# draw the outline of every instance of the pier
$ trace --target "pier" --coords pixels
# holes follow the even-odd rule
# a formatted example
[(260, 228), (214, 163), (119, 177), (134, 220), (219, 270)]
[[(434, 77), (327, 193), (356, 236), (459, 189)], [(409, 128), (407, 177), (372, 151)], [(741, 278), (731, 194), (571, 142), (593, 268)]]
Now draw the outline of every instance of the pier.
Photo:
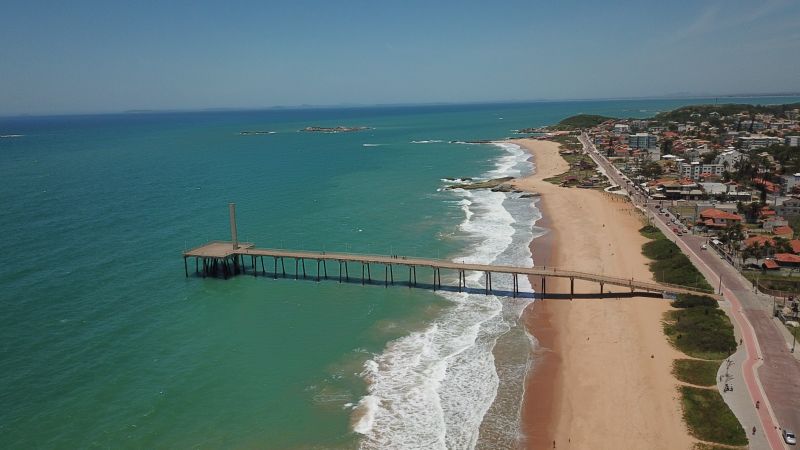
[[(431, 277), (431, 284), (425, 284), (435, 290), (443, 288), (441, 271), (445, 270), (458, 275), (458, 286), (446, 286), (461, 292), (467, 289), (466, 272), (482, 272), (485, 281), (482, 289), (487, 295), (493, 293), (492, 276), (498, 274), (506, 274), (512, 277), (512, 297), (520, 295), (518, 276), (539, 277), (541, 289), (536, 294), (540, 297), (547, 297), (546, 278), (564, 278), (570, 280), (569, 298), (575, 297), (574, 286), (576, 280), (596, 283), (599, 287), (598, 294), (603, 295), (606, 286), (623, 287), (633, 293), (638, 292), (670, 295), (681, 294), (706, 295), (722, 301), (722, 296), (691, 287), (597, 274), (550, 267), (519, 267), (500, 265), (475, 264), (445, 260), (391, 255), (378, 255), (258, 248), (252, 243), (239, 243), (237, 237), (234, 203), (229, 205), (232, 241), (214, 241), (183, 252), (185, 276), (190, 277), (190, 259), (194, 262), (194, 272), (197, 276), (223, 278), (249, 273), (253, 276), (270, 276), (274, 278), (292, 276), (296, 279), (312, 279), (316, 281), (335, 279), (341, 282), (353, 279), (363, 284), (381, 282), (386, 287), (401, 283), (395, 283), (395, 273), (400, 270), (409, 272), (405, 286), (418, 287), (417, 268), (426, 268)], [(373, 279), (373, 268), (383, 269), (383, 278)], [(351, 276), (351, 269), (360, 270), (360, 276)], [(290, 268), (294, 264), (294, 270), (286, 271), (287, 261)]]

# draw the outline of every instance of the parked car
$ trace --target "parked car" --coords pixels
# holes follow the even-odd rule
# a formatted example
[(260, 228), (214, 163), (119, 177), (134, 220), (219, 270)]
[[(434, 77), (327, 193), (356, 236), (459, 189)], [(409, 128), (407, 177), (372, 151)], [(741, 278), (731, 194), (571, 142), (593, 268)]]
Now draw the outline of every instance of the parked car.
[(701, 247), (702, 250), (706, 250), (707, 249), (707, 245), (706, 244), (702, 244)]
[(782, 432), (782, 436), (785, 442), (790, 445), (796, 445), (796, 438), (795, 434), (791, 431), (784, 429)]

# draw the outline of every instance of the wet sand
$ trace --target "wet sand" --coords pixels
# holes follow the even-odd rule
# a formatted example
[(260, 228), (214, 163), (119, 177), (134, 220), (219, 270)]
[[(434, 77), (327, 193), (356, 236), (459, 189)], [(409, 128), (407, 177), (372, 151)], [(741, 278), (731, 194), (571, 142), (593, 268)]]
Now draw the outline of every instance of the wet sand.
[[(671, 308), (665, 300), (639, 297), (611, 297), (599, 299), (547, 299), (536, 302), (526, 310), (523, 321), (539, 343), (537, 360), (526, 381), (522, 417), (525, 448), (555, 448), (592, 449), (619, 449), (628, 448), (673, 449), (691, 448), (694, 442), (682, 422), (677, 383), (671, 374), (672, 361), (681, 355), (668, 344), (661, 330), (662, 314)], [(638, 232), (643, 220), (628, 202), (613, 195), (593, 190), (562, 188), (541, 180), (567, 170), (567, 163), (558, 153), (558, 145), (548, 141), (516, 140), (534, 155), (536, 174), (515, 182), (520, 189), (542, 194), (539, 206), (545, 219), (536, 225), (550, 230), (546, 235), (534, 240), (532, 247), (535, 264), (553, 266), (646, 280), (652, 279), (640, 247), (646, 240)], [(547, 279), (547, 292), (569, 293), (569, 280)], [(576, 280), (575, 293), (599, 292), (599, 285)], [(620, 289), (606, 286), (605, 292), (625, 292)], [(531, 282), (539, 287), (540, 279)]]

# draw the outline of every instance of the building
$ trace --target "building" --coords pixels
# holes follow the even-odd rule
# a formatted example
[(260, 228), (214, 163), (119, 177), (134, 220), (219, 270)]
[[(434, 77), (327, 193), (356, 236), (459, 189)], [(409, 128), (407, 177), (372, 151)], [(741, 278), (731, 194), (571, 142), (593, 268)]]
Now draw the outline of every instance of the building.
[(795, 173), (791, 175), (783, 175), (782, 177), (784, 181), (784, 187), (786, 193), (791, 193), (796, 186), (800, 186), (800, 173)]
[(776, 253), (773, 259), (779, 266), (784, 267), (800, 267), (800, 256), (788, 253)]
[(648, 133), (638, 133), (629, 135), (628, 141), (628, 145), (632, 148), (641, 148), (645, 149), (657, 147), (657, 137)]
[(744, 150), (750, 150), (752, 149), (766, 147), (777, 144), (781, 144), (785, 141), (778, 137), (754, 134), (750, 136), (741, 136), (737, 138), (739, 147)]
[(723, 152), (716, 156), (713, 162), (715, 164), (719, 164), (726, 167), (730, 170), (734, 168), (736, 163), (743, 159), (745, 155), (738, 151), (733, 149), (730, 149)]
[(785, 136), (785, 145), (787, 145), (790, 147), (800, 147), (800, 136)]
[(776, 213), (781, 216), (786, 218), (800, 215), (800, 199), (791, 198), (783, 202), (782, 204), (775, 207)]
[(794, 237), (794, 233), (792, 228), (787, 225), (781, 226), (773, 228), (772, 232), (775, 236), (784, 238), (790, 241)]
[(795, 110), (786, 111), (785, 114), (788, 120), (797, 120), (800, 116), (800, 109), (793, 109)]
[(702, 224), (710, 228), (726, 228), (731, 225), (742, 222), (742, 217), (736, 214), (731, 213), (714, 208), (711, 208), (700, 212), (700, 217)]
[(679, 162), (677, 166), (677, 171), (679, 176), (692, 179), (693, 180), (699, 180), (701, 177), (711, 175), (722, 176), (725, 170), (724, 166), (721, 164), (702, 164), (699, 162), (692, 162), (688, 163), (684, 162)]
[(615, 124), (614, 127), (613, 132), (616, 134), (621, 134), (630, 133), (630, 126), (626, 124)]

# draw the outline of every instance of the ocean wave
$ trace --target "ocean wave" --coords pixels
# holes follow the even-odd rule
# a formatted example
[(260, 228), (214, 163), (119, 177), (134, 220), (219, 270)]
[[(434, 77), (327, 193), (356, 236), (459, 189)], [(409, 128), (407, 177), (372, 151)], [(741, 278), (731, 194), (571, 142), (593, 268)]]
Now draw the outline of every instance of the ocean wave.
[[(450, 306), (427, 328), (390, 342), (382, 352), (365, 363), (362, 375), (368, 385), (368, 394), (361, 399), (354, 411), (353, 430), (362, 434), (361, 448), (473, 448), (477, 445), (481, 423), (495, 400), (502, 382), (498, 376), (493, 351), (498, 339), (513, 327), (530, 299), (516, 299), (446, 291), (438, 294), (449, 300)], [(472, 243), (464, 253), (452, 260), (470, 263), (498, 263), (531, 267), (533, 263), (528, 245), (533, 236), (533, 224), (538, 217), (532, 201), (501, 192), (454, 190), (457, 201), (447, 200), (465, 212), (459, 229)], [(495, 167), (481, 177), (516, 176), (527, 174), (532, 166), (527, 156), (517, 144), (496, 144), (505, 151), (495, 162)], [(467, 287), (484, 287), (483, 273), (469, 271), (466, 275)], [(495, 290), (511, 290), (511, 277), (498, 276), (492, 283)], [(511, 410), (510, 441), (518, 428), (518, 403)], [(526, 277), (518, 277), (520, 289), (530, 292), (531, 287)], [(516, 378), (524, 377), (524, 364)]]
[(22, 137), (25, 135), (19, 134), (8, 134), (6, 135), (0, 135), (0, 138), (17, 138)]
[(437, 143), (441, 143), (445, 141), (441, 140), (423, 140), (415, 141), (417, 140), (413, 140), (409, 142), (412, 144), (424, 144)]
[(364, 147), (378, 147), (383, 145), (385, 144), (383, 144), (365, 143), (361, 145)]

